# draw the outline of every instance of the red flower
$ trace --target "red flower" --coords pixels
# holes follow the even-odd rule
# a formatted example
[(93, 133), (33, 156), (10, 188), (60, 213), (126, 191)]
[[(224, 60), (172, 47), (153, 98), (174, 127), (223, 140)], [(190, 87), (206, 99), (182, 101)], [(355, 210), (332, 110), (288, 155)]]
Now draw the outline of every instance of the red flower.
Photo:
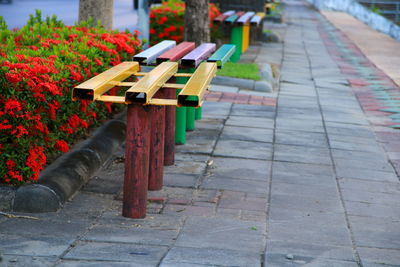
[(10, 73), (6, 73), (5, 76), (8, 81), (12, 83), (17, 83), (22, 81), (22, 77), (19, 75), (18, 74), (9, 72)]
[(100, 60), (96, 58), (95, 57), (94, 61), (97, 65), (102, 66), (103, 64), (104, 63)]
[(160, 18), (158, 22), (158, 24), (163, 24), (169, 19), (165, 16), (164, 16)]
[(11, 99), (9, 99), (5, 102), (4, 107), (4, 111), (12, 116), (14, 116), (16, 113), (21, 111), (22, 110), (22, 106), (17, 100)]
[(54, 146), (56, 149), (62, 152), (67, 152), (69, 149), (69, 147), (67, 143), (63, 140), (56, 140), (56, 142)]
[(11, 134), (13, 134), (18, 138), (22, 137), (23, 135), (27, 135), (28, 133), (28, 132), (24, 126), (20, 125), (18, 126), (12, 131), (11, 130)]
[(28, 156), (26, 160), (26, 165), (35, 173), (29, 178), (35, 181), (38, 179), (39, 173), (44, 167), (45, 164), (47, 159), (46, 158), (45, 154), (43, 153), (44, 149), (43, 147), (33, 145), (30, 149), (28, 153)]
[(151, 28), (149, 31), (150, 34), (155, 34), (156, 33), (155, 29)]

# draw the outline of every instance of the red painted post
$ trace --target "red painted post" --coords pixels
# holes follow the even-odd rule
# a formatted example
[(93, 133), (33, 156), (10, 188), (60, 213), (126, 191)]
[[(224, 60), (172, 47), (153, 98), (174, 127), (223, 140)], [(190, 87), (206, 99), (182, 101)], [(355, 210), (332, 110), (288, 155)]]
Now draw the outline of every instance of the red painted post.
[[(166, 106), (165, 109), (165, 132), (164, 155), (164, 166), (170, 166), (174, 164), (175, 156), (175, 131), (176, 107), (174, 106)], [(170, 99), (176, 99), (176, 89), (172, 89), (168, 88), (169, 89), (164, 89), (165, 91), (165, 98)]]
[[(148, 190), (158, 190), (162, 189), (163, 183), (163, 176), (164, 156), (165, 122), (165, 107), (153, 105), (154, 106), (150, 106), (151, 112), (152, 128), (150, 134), (150, 148), (149, 171), (149, 179)], [(161, 89), (153, 96), (156, 98), (165, 98), (165, 89)]]
[(147, 194), (148, 184), (149, 162), (150, 142), (151, 120), (151, 112), (149, 107), (135, 104), (128, 105), (127, 118), (127, 125), (125, 151), (125, 171), (123, 193), (123, 210), (122, 214), (124, 217), (135, 218), (143, 218), (146, 216)]

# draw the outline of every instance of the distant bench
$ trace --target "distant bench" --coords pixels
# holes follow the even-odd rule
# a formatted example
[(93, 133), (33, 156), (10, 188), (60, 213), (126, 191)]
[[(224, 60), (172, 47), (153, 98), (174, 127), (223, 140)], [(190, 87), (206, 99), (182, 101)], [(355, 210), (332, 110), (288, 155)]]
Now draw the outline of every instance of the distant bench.
[(262, 31), (262, 21), (265, 16), (264, 12), (236, 12), (232, 10), (225, 12), (219, 16), (214, 19), (215, 23), (220, 25), (226, 29), (223, 29), (224, 32), (228, 31), (230, 33), (229, 40), (230, 38), (230, 43), (236, 45), (237, 49), (231, 59), (234, 63), (235, 62), (239, 61), (241, 54), (246, 51), (249, 45), (250, 39), (250, 32), (252, 32), (252, 35), (260, 35)]

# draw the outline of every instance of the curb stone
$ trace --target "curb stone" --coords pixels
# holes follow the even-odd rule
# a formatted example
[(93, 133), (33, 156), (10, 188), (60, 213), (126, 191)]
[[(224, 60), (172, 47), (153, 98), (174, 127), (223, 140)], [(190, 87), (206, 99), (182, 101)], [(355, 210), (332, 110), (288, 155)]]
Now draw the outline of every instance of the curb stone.
[(34, 184), (25, 185), (18, 187), (0, 187), (0, 190), (8, 193), (6, 198), (0, 199), (7, 203), (0, 203), (0, 208), (4, 208), (18, 212), (30, 212), (34, 213), (49, 212), (54, 212), (61, 208), (65, 202), (73, 196), (89, 179), (98, 170), (103, 166), (125, 139), (126, 124), (123, 120), (124, 113), (118, 118), (109, 121), (97, 129), (90, 138), (77, 145), (70, 151), (64, 154), (51, 164), (40, 174), (38, 183)]

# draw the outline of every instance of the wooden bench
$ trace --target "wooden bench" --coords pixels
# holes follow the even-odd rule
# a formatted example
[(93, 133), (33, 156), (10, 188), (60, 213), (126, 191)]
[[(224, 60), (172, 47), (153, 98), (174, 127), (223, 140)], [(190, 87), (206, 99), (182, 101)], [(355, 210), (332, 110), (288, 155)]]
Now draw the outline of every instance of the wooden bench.
[[(196, 108), (202, 105), (204, 95), (217, 71), (219, 63), (221, 68), (228, 59), (227, 54), (233, 54), (234, 46), (227, 47), (222, 46), (216, 53), (212, 54), (216, 48), (215, 44), (204, 44), (195, 49), (193, 43), (185, 42), (177, 46), (173, 41), (164, 41), (134, 56), (133, 59), (138, 61), (123, 62), (73, 88), (72, 99), (77, 100), (85, 100), (109, 102), (127, 105), (127, 124), (125, 148), (125, 173), (123, 191), (123, 206), (122, 215), (131, 218), (142, 218), (146, 217), (147, 190), (160, 190), (163, 185), (163, 166), (169, 164), (167, 157), (173, 164), (174, 154), (174, 134), (168, 129), (175, 129), (174, 108), (185, 107)], [(114, 96), (104, 95), (114, 86), (126, 88), (124, 96)], [(150, 72), (141, 72), (141, 65), (151, 65), (156, 63)], [(181, 84), (175, 83), (176, 79), (184, 77), (190, 79)], [(132, 76), (140, 79), (135, 82), (125, 80)], [(189, 69), (193, 71), (182, 73), (182, 71)], [(179, 92), (175, 98), (175, 91)], [(210, 58), (210, 62), (205, 61)]]

